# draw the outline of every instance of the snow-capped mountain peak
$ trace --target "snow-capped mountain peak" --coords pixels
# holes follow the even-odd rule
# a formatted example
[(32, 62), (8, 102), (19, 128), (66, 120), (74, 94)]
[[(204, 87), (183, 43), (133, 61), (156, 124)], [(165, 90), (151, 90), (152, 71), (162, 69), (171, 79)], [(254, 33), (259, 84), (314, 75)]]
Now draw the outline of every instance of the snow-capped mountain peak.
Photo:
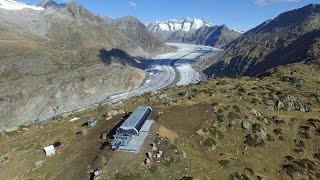
[(32, 5), (28, 5), (24, 3), (15, 1), (13, 0), (0, 0), (0, 8), (10, 10), (21, 10), (26, 8), (27, 9), (39, 10), (43, 10), (45, 8), (41, 7)]
[(176, 31), (181, 30), (185, 31), (196, 30), (204, 26), (208, 26), (211, 27), (214, 25), (210, 23), (207, 23), (205, 20), (201, 19), (186, 17), (182, 20), (178, 20), (174, 19), (165, 21), (160, 21), (158, 20), (153, 23), (151, 23), (148, 25), (148, 29), (152, 31)]

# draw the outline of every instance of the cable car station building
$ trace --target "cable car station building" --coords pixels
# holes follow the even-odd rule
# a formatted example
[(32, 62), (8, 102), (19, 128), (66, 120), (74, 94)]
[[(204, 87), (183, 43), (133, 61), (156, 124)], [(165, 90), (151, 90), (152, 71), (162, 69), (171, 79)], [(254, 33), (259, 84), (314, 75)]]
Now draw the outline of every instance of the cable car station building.
[(148, 134), (149, 130), (151, 126), (154, 121), (148, 120), (147, 120), (152, 111), (151, 107), (145, 106), (138, 106), (134, 112), (126, 119), (116, 131), (116, 134), (114, 135), (114, 139), (111, 144), (113, 149), (123, 151), (138, 152)]

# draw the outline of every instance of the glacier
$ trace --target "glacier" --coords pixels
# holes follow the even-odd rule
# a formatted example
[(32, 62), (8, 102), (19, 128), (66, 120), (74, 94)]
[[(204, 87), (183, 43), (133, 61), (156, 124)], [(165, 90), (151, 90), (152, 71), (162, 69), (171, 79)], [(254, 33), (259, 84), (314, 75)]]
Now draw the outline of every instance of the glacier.
[(0, 8), (8, 10), (15, 10), (30, 9), (40, 11), (45, 9), (42, 7), (32, 5), (28, 5), (24, 3), (15, 1), (13, 0), (0, 0)]

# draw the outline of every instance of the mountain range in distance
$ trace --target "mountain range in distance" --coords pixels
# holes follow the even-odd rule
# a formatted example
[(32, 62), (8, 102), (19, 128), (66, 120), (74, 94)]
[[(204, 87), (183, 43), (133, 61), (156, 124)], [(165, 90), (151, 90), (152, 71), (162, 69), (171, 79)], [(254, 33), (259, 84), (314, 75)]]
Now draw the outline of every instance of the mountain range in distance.
[(182, 20), (178, 20), (174, 19), (165, 21), (160, 21), (158, 20), (152, 23), (148, 24), (147, 28), (151, 31), (176, 31), (181, 30), (185, 31), (196, 30), (204, 26), (213, 27), (214, 25), (210, 23), (207, 23), (204, 19), (200, 19), (194, 18), (186, 17)]
[(234, 40), (240, 36), (244, 32), (239, 32), (234, 30), (230, 30), (226, 25), (217, 26), (207, 22), (203, 19), (200, 19), (187, 17), (181, 20), (172, 19), (174, 20), (160, 21), (158, 20), (152, 23), (150, 23), (147, 27), (155, 36), (161, 40), (166, 42), (181, 43), (186, 43), (206, 45), (217, 47), (222, 47), (226, 45)]

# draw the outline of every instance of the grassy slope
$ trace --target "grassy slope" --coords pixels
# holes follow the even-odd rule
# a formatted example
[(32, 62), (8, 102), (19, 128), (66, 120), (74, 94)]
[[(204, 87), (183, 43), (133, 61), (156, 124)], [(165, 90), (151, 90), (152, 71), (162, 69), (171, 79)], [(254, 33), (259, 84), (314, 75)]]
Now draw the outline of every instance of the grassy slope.
[[(315, 154), (320, 152), (320, 138), (319, 133), (320, 123), (308, 124), (307, 119), (320, 119), (319, 68), (299, 63), (287, 66), (276, 71), (271, 76), (259, 79), (242, 77), (237, 79), (221, 78), (212, 79), (198, 84), (172, 88), (154, 93), (149, 93), (139, 97), (132, 98), (112, 106), (103, 106), (72, 114), (68, 117), (52, 122), (41, 128), (35, 125), (30, 126), (28, 131), (14, 132), (10, 134), (3, 134), (0, 143), (1, 148), (0, 157), (7, 157), (9, 162), (0, 164), (0, 170), (2, 177), (8, 179), (19, 176), (23, 179), (32, 178), (41, 179), (45, 177), (63, 177), (64, 172), (70, 172), (69, 178), (74, 179), (85, 176), (96, 154), (105, 153), (107, 158), (107, 164), (102, 171), (102, 178), (113, 177), (117, 179), (173, 179), (188, 175), (200, 179), (227, 179), (232, 175), (240, 179), (261, 177), (271, 179), (287, 179), (291, 177), (308, 178), (319, 179), (320, 163)], [(163, 140), (158, 147), (165, 152), (166, 158), (147, 166), (141, 166), (144, 151), (136, 155), (124, 153), (114, 153), (109, 150), (103, 151), (97, 150), (101, 142), (98, 138), (101, 131), (108, 131), (122, 115), (106, 121), (107, 112), (112, 109), (122, 109), (129, 111), (140, 105), (150, 104), (154, 110), (152, 117), (157, 123), (156, 127), (165, 127), (166, 131), (159, 134), (176, 140)], [(269, 110), (264, 102), (273, 93), (280, 93), (291, 94), (312, 109), (310, 112), (291, 111), (283, 110), (277, 111)], [(58, 139), (63, 140), (65, 151), (51, 158), (45, 158), (40, 148)], [(83, 122), (90, 117), (98, 117), (99, 126), (90, 131), (87, 137), (76, 138), (75, 134)], [(262, 120), (247, 112), (252, 108), (262, 113), (264, 117), (277, 116), (278, 121)], [(280, 81), (285, 76), (291, 76), (302, 80), (303, 84), (299, 87), (294, 87), (288, 82)], [(254, 132), (259, 126), (263, 126), (267, 135), (266, 139), (261, 138), (259, 132), (257, 137), (246, 141), (249, 134), (258, 134)], [(242, 129), (242, 121), (249, 119), (256, 127), (249, 130)], [(40, 160), (44, 160), (44, 166), (36, 170), (34, 163)], [(80, 122), (70, 123), (68, 120), (75, 116), (80, 117)], [(306, 133), (301, 130), (304, 125), (310, 128)], [(130, 159), (130, 164), (122, 163), (126, 161), (116, 158)], [(313, 162), (308, 163), (307, 159)], [(88, 153), (93, 151), (97, 153)]]

